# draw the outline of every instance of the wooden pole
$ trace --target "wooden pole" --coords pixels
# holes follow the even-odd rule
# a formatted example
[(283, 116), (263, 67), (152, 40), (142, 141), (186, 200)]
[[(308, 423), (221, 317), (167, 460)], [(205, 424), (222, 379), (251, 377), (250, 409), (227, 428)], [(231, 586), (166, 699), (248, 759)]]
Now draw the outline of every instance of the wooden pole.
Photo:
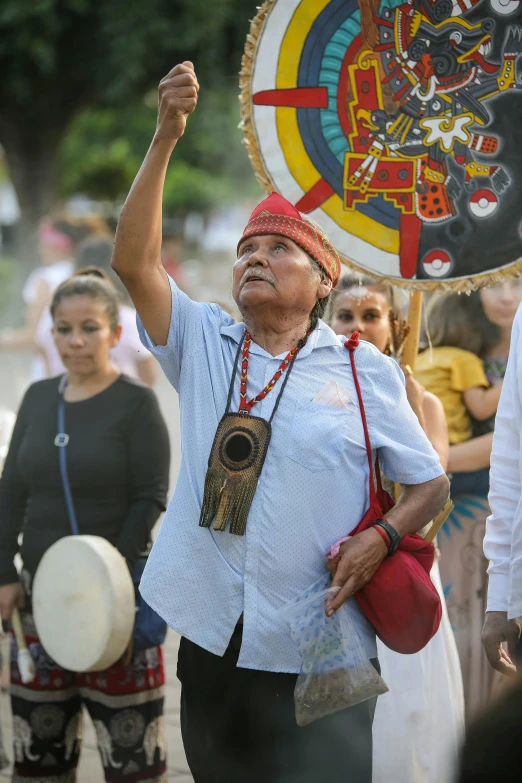
[(415, 290), (410, 294), (408, 317), (408, 323), (410, 327), (410, 331), (407, 337), (401, 360), (401, 364), (408, 365), (413, 371), (415, 368), (415, 364), (418, 351), (420, 336), (423, 299), (423, 292)]
[[(403, 352), (401, 358), (401, 365), (407, 365), (414, 371), (416, 359), (418, 352), (420, 337), (421, 322), (423, 301), (423, 291), (413, 290), (410, 295), (408, 314), (408, 322), (410, 329), (406, 339)], [(395, 483), (394, 488), (395, 501), (399, 499), (401, 492), (401, 486)]]

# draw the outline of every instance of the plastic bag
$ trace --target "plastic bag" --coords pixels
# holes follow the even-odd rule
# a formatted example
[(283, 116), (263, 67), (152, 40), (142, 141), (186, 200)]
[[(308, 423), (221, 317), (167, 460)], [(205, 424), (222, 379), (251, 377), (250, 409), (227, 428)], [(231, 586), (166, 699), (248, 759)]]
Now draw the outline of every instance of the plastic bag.
[(324, 579), (314, 585), (299, 599), (281, 610), (280, 615), (289, 625), (292, 638), (299, 650), (302, 664), (295, 688), (295, 707), (297, 724), (303, 726), (316, 720), (387, 692), (388, 687), (369, 660), (357, 629), (354, 610), (347, 601), (330, 618), (325, 615), (326, 603), (334, 597), (340, 588), (324, 589)]

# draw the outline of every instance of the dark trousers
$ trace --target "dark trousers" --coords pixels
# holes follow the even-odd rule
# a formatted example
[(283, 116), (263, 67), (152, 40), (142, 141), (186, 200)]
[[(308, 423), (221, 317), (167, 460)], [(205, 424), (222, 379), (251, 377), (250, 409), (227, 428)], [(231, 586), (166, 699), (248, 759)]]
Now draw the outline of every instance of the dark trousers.
[(186, 755), (195, 783), (358, 783), (372, 783), (372, 723), (376, 700), (372, 700), (329, 716), (303, 727), (296, 726), (294, 705), (294, 691), (297, 675), (244, 669), (236, 667), (241, 643), (241, 628), (237, 627), (224, 657), (219, 657), (206, 651), (186, 639), (181, 640), (178, 661), (178, 676), (182, 684), (181, 707), (181, 729)]

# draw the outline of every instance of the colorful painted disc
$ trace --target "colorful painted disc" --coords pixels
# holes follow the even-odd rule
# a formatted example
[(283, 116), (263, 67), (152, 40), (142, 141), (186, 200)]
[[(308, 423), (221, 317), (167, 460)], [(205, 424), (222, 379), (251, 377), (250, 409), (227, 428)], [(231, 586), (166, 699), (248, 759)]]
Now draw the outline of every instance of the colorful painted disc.
[(243, 126), (249, 151), (259, 181), (266, 191), (277, 190), (320, 223), (347, 263), (367, 273), (382, 276), (403, 287), (467, 289), (522, 271), (522, 242), (518, 184), (522, 178), (522, 79), (518, 72), (518, 59), (522, 51), (522, 6), (504, 0), (267, 0), (254, 20), (247, 41), (241, 77)]

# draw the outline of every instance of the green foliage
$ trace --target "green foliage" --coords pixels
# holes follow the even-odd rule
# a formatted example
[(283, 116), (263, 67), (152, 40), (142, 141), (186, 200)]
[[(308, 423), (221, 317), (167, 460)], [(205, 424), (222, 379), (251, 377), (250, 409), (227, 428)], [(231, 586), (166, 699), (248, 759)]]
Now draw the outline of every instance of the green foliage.
[[(164, 196), (165, 211), (170, 214), (178, 214), (197, 209), (204, 212), (222, 200), (237, 200), (258, 192), (242, 139), (242, 135), (237, 126), (239, 113), (236, 91), (217, 89), (203, 90), (196, 112), (190, 117), (186, 133), (178, 144), (168, 171)], [(60, 190), (64, 197), (80, 192), (96, 199), (120, 200), (126, 195), (144, 157), (154, 131), (156, 115), (156, 91), (154, 90), (140, 102), (124, 109), (85, 110), (73, 122), (62, 144)]]
[(4, 157), (0, 155), (0, 184), (8, 179), (8, 172), (6, 163)]
[(191, 210), (206, 211), (223, 196), (227, 186), (217, 177), (200, 168), (196, 168), (185, 161), (172, 162), (166, 178), (163, 201), (165, 212), (169, 214), (177, 214), (186, 212)]
[[(222, 194), (229, 188), (239, 194), (253, 189), (253, 180), (237, 127), (239, 113), (236, 98), (240, 61), (250, 18), (256, 13), (257, 0), (71, 0), (0, 0), (0, 142), (5, 150), (23, 213), (30, 213), (33, 224), (47, 207), (54, 187), (54, 162), (56, 151), (60, 150), (60, 194), (81, 191), (96, 198), (118, 199), (125, 194), (149, 144), (154, 129), (156, 85), (178, 61), (193, 60), (202, 86), (201, 104), (174, 158), (180, 165), (169, 174), (169, 203), (178, 210), (191, 209), (198, 194), (203, 204), (209, 204), (210, 194)], [(185, 198), (173, 187), (177, 181)], [(37, 167), (40, 177), (31, 176)]]
[(93, 0), (3, 0), (0, 4), (0, 65), (2, 76), (0, 92), (4, 105), (19, 106), (36, 100), (42, 107), (45, 99), (39, 91), (44, 84), (53, 98), (64, 97), (86, 104), (94, 100), (120, 104), (158, 82), (172, 66), (185, 59), (194, 60), (205, 83), (218, 83), (236, 76), (240, 66), (240, 57), (250, 18), (255, 12), (256, 0)]
[(129, 186), (136, 172), (136, 162), (131, 154), (129, 142), (123, 138), (119, 138), (112, 141), (106, 146), (91, 146), (84, 150), (82, 156), (73, 158), (75, 165), (64, 166), (62, 185), (64, 192), (70, 195), (80, 192), (87, 194), (95, 199), (104, 200), (115, 200), (128, 190)]
[(73, 123), (63, 141), (61, 152), (61, 171), (60, 188), (62, 195), (69, 196), (81, 192), (95, 199), (115, 200), (121, 197), (129, 188), (139, 166), (139, 158), (132, 152), (130, 140), (126, 137), (118, 112), (106, 109), (82, 112)]
[(16, 279), (17, 265), (15, 260), (2, 254), (0, 250), (0, 316), (4, 317), (7, 313), (11, 314), (13, 298), (13, 290)]

